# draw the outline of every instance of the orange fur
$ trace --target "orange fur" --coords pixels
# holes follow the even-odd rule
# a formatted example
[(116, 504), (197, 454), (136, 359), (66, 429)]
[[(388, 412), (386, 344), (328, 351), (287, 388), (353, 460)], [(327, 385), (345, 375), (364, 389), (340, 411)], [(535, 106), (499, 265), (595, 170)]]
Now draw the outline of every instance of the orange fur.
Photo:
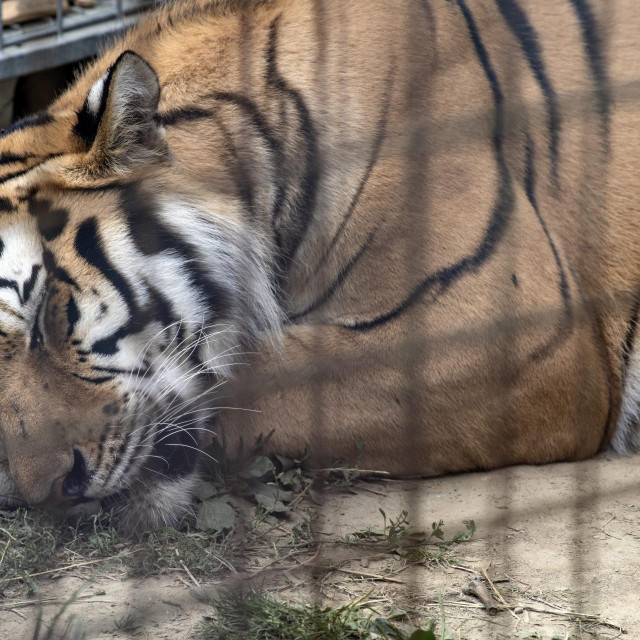
[[(270, 338), (258, 344), (247, 368), (228, 382), (231, 403), (258, 412), (222, 411), (213, 425), (234, 452), (262, 433), (274, 432), (267, 449), (298, 456), (308, 447), (314, 464), (356, 458), (359, 444), (365, 445), (359, 464), (400, 474), (433, 474), (499, 466), (587, 458), (608, 444), (618, 421), (626, 377), (624, 352), (633, 333), (634, 296), (640, 279), (638, 193), (640, 110), (635, 106), (638, 15), (635, 0), (587, 3), (598, 36), (594, 44), (572, 0), (518, 0), (540, 49), (528, 52), (495, 2), (290, 0), (208, 2), (192, 0), (154, 12), (82, 72), (74, 86), (51, 106), (52, 123), (18, 130), (0, 139), (0, 153), (28, 157), (22, 162), (0, 166), (0, 177), (23, 170), (26, 174), (0, 184), (0, 195), (13, 201), (34, 186), (54, 192), (139, 180), (168, 195), (181, 192), (213, 209), (211, 198), (228, 203), (211, 214), (248, 227), (270, 249), (284, 312), (290, 317), (278, 349)], [(161, 90), (156, 114), (164, 125), (138, 156), (124, 149), (116, 161), (103, 129), (91, 149), (73, 134), (73, 125), (92, 88), (125, 50), (138, 54), (156, 72)], [(117, 219), (115, 198), (105, 192), (104, 207)], [(20, 442), (2, 422), (11, 453)], [(545, 66), (537, 72), (531, 58), (539, 54)], [(0, 415), (11, 412), (3, 398)]]

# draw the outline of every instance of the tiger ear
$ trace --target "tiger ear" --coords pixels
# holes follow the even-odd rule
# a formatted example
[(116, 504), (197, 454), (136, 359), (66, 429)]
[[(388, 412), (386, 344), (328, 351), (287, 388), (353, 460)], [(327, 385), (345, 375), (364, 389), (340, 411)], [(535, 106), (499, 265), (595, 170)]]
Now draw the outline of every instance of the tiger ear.
[(156, 73), (143, 58), (131, 51), (124, 51), (108, 70), (91, 88), (82, 107), (77, 113), (77, 119), (73, 132), (86, 146), (92, 163), (103, 169), (114, 171), (122, 170), (135, 163), (151, 159), (165, 148), (164, 135), (157, 122), (156, 115), (160, 94), (160, 87)]

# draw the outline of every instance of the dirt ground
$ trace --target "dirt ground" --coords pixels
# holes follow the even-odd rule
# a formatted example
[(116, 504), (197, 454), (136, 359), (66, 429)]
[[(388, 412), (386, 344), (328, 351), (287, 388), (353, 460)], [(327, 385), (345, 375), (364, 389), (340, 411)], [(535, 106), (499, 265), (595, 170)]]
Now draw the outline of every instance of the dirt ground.
[[(317, 553), (290, 557), (283, 570), (265, 569), (257, 579), (262, 587), (273, 590), (279, 598), (335, 606), (364, 597), (375, 612), (389, 611), (391, 603), (408, 613), (404, 621), (416, 625), (431, 617), (441, 621), (442, 605), (450, 638), (476, 640), (511, 638), (640, 638), (640, 457), (622, 458), (603, 456), (587, 462), (536, 467), (516, 467), (489, 473), (478, 473), (416, 481), (379, 481), (356, 484), (356, 494), (343, 490), (330, 492), (322, 506), (316, 507), (315, 540), (320, 543), (383, 523), (379, 508), (394, 518), (404, 509), (414, 530), (430, 531), (432, 522), (444, 519), (447, 536), (462, 528), (463, 519), (474, 518), (477, 530), (472, 540), (450, 550), (455, 562), (408, 564), (401, 556), (367, 554), (331, 543), (321, 544)], [(205, 595), (243, 576), (214, 575), (198, 589), (187, 571), (148, 579), (130, 579), (113, 570), (110, 574), (98, 573), (91, 584), (83, 577), (68, 574), (42, 583), (42, 596), (61, 599), (80, 588), (79, 599), (68, 609), (89, 638), (193, 638), (198, 624), (211, 612)], [(475, 573), (484, 577), (483, 569), (510, 608), (491, 617), (476, 600), (462, 593)], [(12, 610), (0, 610), (0, 639), (32, 638), (36, 608), (16, 605)], [(45, 606), (45, 618), (59, 609), (59, 604)], [(590, 616), (577, 621), (565, 612), (577, 612)]]

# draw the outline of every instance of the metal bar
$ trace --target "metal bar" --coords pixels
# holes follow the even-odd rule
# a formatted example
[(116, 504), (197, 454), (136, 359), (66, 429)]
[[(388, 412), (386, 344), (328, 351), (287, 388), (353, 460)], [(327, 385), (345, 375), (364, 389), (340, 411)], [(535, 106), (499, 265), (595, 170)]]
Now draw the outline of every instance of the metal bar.
[(63, 30), (63, 0), (57, 0), (56, 5), (56, 22), (57, 34), (59, 38), (62, 36)]
[(106, 39), (134, 25), (138, 20), (139, 16), (137, 11), (125, 12), (124, 22), (120, 24), (113, 9), (110, 21), (92, 19), (90, 24), (84, 23), (81, 28), (69, 29), (68, 21), (65, 19), (65, 31), (61, 40), (57, 38), (55, 26), (50, 27), (52, 32), (47, 38), (40, 38), (26, 46), (14, 46), (9, 49), (5, 46), (5, 54), (0, 57), (0, 80), (16, 77), (81, 60), (97, 54)]
[[(18, 45), (50, 36), (58, 34), (59, 35), (57, 23), (56, 25), (35, 29), (31, 31), (7, 37), (5, 43), (6, 46), (13, 45)], [(101, 14), (97, 16), (77, 21), (71, 25), (67, 21), (65, 34), (76, 29), (102, 23), (106, 23), (116, 18), (117, 14), (112, 11)]]
[(123, 0), (116, 0), (116, 3), (117, 11), (118, 18), (121, 22), (123, 19)]
[[(64, 21), (64, 26), (63, 35), (68, 33), (72, 30), (98, 24), (102, 22), (106, 23), (119, 17), (112, 7), (104, 9), (92, 10), (88, 13), (84, 11), (74, 10), (71, 15), (67, 16)], [(5, 48), (9, 46), (17, 45), (54, 35), (58, 32), (57, 23), (30, 29), (27, 31), (23, 30), (19, 34), (7, 35), (4, 39)], [(128, 15), (137, 13), (150, 6), (150, 2), (143, 0), (138, 0), (133, 2), (127, 3), (126, 7), (123, 6), (123, 16), (121, 22)]]
[(3, 50), (4, 43), (3, 38), (3, 32), (4, 28), (3, 21), (3, 15), (2, 17), (3, 11), (3, 4), (2, 0), (0, 0), (0, 54)]

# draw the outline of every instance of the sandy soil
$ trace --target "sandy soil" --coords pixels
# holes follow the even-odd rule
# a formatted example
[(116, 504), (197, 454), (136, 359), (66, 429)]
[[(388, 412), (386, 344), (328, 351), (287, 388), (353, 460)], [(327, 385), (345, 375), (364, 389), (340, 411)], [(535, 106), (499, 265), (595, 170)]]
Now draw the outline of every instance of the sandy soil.
[[(537, 467), (517, 467), (489, 473), (478, 473), (416, 481), (385, 481), (361, 484), (354, 495), (346, 491), (332, 492), (319, 510), (314, 533), (320, 542), (382, 523), (379, 507), (394, 517), (405, 508), (414, 529), (430, 530), (432, 522), (442, 519), (449, 535), (462, 528), (462, 520), (473, 517), (478, 528), (473, 541), (457, 546), (452, 553), (467, 570), (450, 565), (409, 565), (397, 556), (363, 558), (363, 552), (326, 544), (315, 557), (296, 557), (285, 563), (288, 570), (261, 573), (261, 584), (278, 590), (278, 597), (338, 605), (365, 594), (382, 616), (391, 601), (408, 613), (408, 621), (416, 623), (430, 617), (440, 618), (439, 597), (443, 601), (448, 628), (455, 638), (474, 640), (513, 638), (614, 638), (622, 635), (613, 625), (621, 626), (630, 640), (640, 639), (640, 457), (621, 459), (604, 456), (588, 462)], [(128, 579), (114, 572), (89, 583), (79, 577), (66, 575), (42, 584), (42, 596), (62, 597), (81, 587), (83, 598), (70, 607), (89, 638), (192, 638), (196, 627), (210, 610), (186, 573), (141, 580)], [(509, 604), (525, 606), (511, 614), (506, 610), (491, 618), (475, 601), (461, 593), (475, 572), (485, 570)], [(0, 639), (31, 638), (35, 609), (30, 606), (0, 611)], [(611, 625), (573, 620), (559, 611), (575, 611), (596, 616)], [(228, 580), (225, 576), (211, 576), (208, 587), (215, 590)], [(391, 582), (371, 579), (358, 573), (391, 577)], [(536, 608), (559, 612), (555, 615), (528, 610)], [(59, 606), (45, 606), (45, 617)], [(328, 565), (341, 570), (325, 571)]]

